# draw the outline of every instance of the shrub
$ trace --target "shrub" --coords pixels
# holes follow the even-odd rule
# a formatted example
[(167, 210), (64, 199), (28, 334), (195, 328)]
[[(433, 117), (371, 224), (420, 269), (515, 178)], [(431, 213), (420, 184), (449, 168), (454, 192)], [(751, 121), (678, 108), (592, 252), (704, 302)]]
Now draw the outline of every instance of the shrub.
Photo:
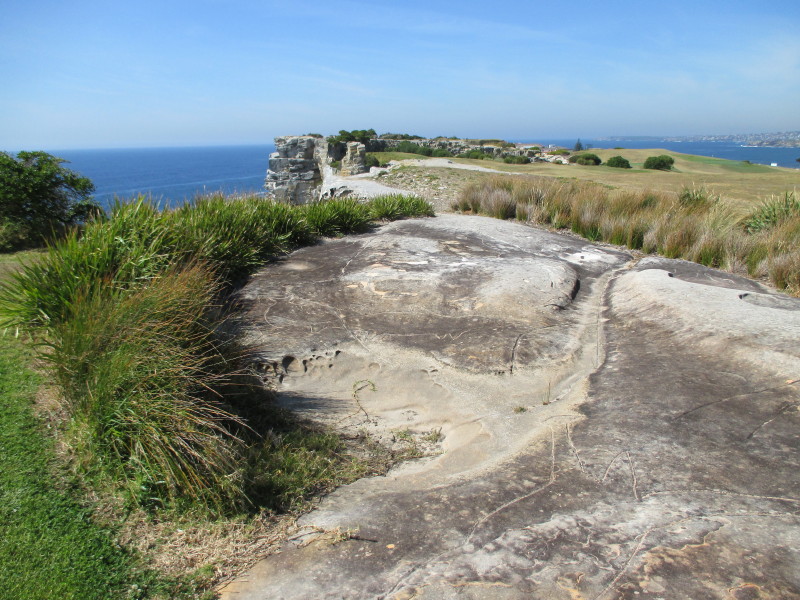
[(379, 139), (409, 140), (421, 140), (426, 138), (421, 136), (410, 134), (382, 133), (379, 137)]
[(631, 167), (630, 162), (622, 156), (613, 156), (606, 161), (606, 166), (615, 168), (619, 168), (630, 169)]
[(376, 167), (380, 167), (380, 162), (377, 157), (372, 154), (365, 154), (365, 165), (367, 168)]
[(671, 170), (674, 163), (674, 159), (667, 155), (660, 155), (658, 156), (648, 157), (645, 161), (643, 165), (645, 169), (662, 170)]
[(432, 156), (434, 151), (430, 147), (424, 146), (408, 141), (402, 141), (391, 151), (398, 152), (416, 154), (427, 156)]
[(62, 166), (66, 161), (43, 152), (19, 152), (16, 157), (0, 151), (0, 213), (5, 233), (0, 241), (9, 249), (21, 246), (22, 239), (29, 239), (32, 245), (38, 244), (52, 235), (62, 233), (66, 228), (80, 223), (100, 212), (100, 207), (90, 199), (90, 195), (94, 190), (94, 186), (90, 180)]
[(475, 159), (479, 160), (490, 159), (494, 157), (489, 154), (484, 153), (479, 150), (471, 150), (458, 155), (458, 158)]
[(583, 153), (574, 155), (569, 158), (569, 163), (575, 163), (580, 165), (589, 166), (595, 166), (601, 164), (602, 160), (595, 154), (591, 153)]
[(530, 158), (526, 156), (508, 156), (503, 159), (504, 163), (511, 164), (526, 164), (530, 163)]
[(341, 168), (341, 160), (334, 160), (336, 161), (331, 161), (330, 166), (332, 168), (336, 170), (342, 169)]
[(452, 153), (445, 149), (439, 148), (437, 148), (433, 150), (432, 155), (434, 157), (452, 157), (453, 155)]
[(353, 141), (357, 141), (361, 143), (366, 144), (369, 140), (378, 137), (374, 129), (369, 129), (367, 130), (354, 130), (350, 131), (344, 130), (340, 130), (338, 136), (328, 136), (327, 141), (332, 144), (339, 143), (344, 143)]
[(555, 149), (557, 150), (550, 151), (549, 154), (556, 155), (564, 156), (568, 156), (570, 155), (570, 151), (565, 149)]

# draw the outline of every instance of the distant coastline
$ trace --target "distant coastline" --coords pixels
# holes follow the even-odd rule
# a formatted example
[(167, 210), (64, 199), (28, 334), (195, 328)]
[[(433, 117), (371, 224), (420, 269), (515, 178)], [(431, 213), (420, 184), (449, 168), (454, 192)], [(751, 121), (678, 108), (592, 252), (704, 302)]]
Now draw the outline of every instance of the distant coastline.
[(758, 133), (719, 135), (658, 136), (615, 136), (596, 138), (603, 141), (620, 141), (625, 140), (678, 142), (721, 142), (738, 144), (743, 147), (799, 148), (800, 148), (800, 131), (790, 131), (786, 132)]

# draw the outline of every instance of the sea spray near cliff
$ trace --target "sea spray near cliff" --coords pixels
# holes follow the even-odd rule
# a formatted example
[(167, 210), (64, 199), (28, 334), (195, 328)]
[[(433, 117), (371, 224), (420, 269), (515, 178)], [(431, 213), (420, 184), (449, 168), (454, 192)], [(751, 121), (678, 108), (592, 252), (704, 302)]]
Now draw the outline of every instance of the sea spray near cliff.
[(201, 194), (221, 191), (226, 194), (264, 191), (264, 182), (270, 153), (276, 149), (273, 144), (254, 146), (230, 146), (208, 147), (118, 149), (78, 150), (51, 151), (53, 154), (69, 161), (68, 167), (91, 179), (96, 186), (95, 199), (107, 208), (116, 196), (125, 199), (141, 194), (151, 194), (153, 198), (166, 204), (177, 204)]

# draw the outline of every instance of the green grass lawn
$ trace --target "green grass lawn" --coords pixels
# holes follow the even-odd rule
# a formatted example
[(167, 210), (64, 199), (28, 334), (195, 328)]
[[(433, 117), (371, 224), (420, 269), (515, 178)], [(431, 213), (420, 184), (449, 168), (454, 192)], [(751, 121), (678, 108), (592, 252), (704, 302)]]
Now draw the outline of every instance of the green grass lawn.
[(48, 599), (101, 599), (126, 597), (125, 589), (132, 584), (133, 559), (115, 544), (109, 532), (92, 523), (89, 510), (56, 486), (52, 471), (52, 442), (41, 433), (41, 424), (32, 411), (33, 399), (41, 382), (40, 377), (27, 367), (32, 357), (21, 342), (7, 335), (0, 341), (0, 479), (0, 598), (19, 600)]
[(764, 165), (718, 158), (684, 154), (680, 155), (682, 159), (694, 163), (699, 163), (716, 166), (726, 171), (741, 173), (772, 173), (775, 168)]
[(394, 160), (424, 159), (431, 158), (420, 154), (388, 151), (389, 152), (377, 152), (369, 153), (377, 158), (382, 163), (388, 162)]

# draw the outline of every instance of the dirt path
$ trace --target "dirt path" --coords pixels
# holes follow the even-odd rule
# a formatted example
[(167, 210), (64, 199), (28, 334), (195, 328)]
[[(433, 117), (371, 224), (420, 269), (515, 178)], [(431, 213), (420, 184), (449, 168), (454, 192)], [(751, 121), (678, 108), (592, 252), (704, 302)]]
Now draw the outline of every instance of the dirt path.
[(415, 443), (431, 456), (404, 465), (384, 477), (361, 480), (334, 492), (302, 520), (303, 532), (224, 590), (223, 598), (787, 598), (800, 596), (800, 441), (796, 433), (800, 424), (800, 301), (771, 294), (753, 282), (684, 262), (649, 258), (637, 262), (623, 252), (512, 223), (483, 218), (446, 215), (435, 219), (395, 222), (377, 232), (306, 248), (254, 278), (242, 293), (249, 306), (250, 340), (258, 344), (285, 406), (349, 432), (366, 431), (388, 442)]

